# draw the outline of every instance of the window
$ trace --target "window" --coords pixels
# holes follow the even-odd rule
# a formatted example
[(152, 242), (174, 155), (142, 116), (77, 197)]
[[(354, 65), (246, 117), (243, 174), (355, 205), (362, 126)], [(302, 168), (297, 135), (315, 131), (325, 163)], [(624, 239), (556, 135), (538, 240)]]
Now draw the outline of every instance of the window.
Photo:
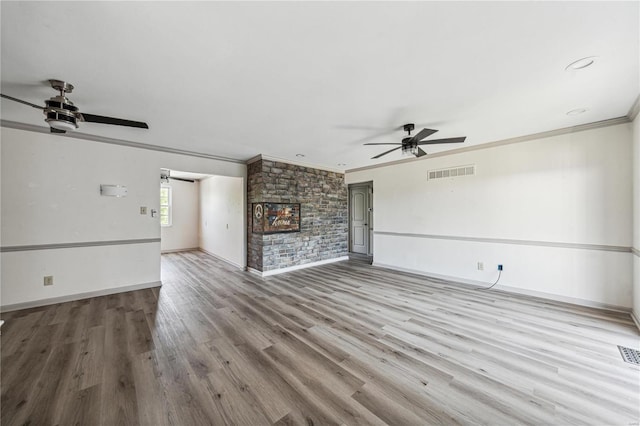
[(171, 226), (171, 186), (161, 186), (160, 191), (160, 222), (161, 226)]

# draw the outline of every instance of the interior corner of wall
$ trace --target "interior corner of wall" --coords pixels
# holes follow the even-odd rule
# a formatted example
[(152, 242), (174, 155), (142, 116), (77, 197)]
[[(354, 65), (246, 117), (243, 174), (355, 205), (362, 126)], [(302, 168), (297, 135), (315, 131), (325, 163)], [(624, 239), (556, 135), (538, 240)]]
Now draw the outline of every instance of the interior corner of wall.
[(634, 310), (633, 309), (630, 313), (631, 317), (635, 324), (638, 330), (640, 331), (640, 321), (639, 316), (640, 313)]

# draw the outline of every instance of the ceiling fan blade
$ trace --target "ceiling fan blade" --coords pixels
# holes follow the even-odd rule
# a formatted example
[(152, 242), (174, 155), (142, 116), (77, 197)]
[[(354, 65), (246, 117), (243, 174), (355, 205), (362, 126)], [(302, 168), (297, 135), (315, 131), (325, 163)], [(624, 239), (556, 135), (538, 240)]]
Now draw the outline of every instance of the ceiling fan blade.
[(452, 143), (461, 143), (465, 141), (466, 137), (456, 137), (454, 138), (437, 139), (433, 140), (423, 141), (416, 143), (419, 145), (437, 144)]
[(80, 114), (82, 121), (86, 122), (90, 122), (115, 125), (148, 129), (149, 128), (146, 123), (116, 118), (83, 113)]
[(376, 159), (381, 157), (385, 155), (394, 151), (402, 148), (402, 146), (398, 146), (398, 147), (392, 149), (388, 151), (382, 153), (376, 156), (372, 157), (372, 159)]
[(66, 132), (65, 130), (55, 129), (57, 128), (50, 127), (50, 132), (52, 133), (56, 133), (65, 134)]
[(6, 95), (2, 94), (0, 94), (1, 97), (10, 100), (27, 105), (37, 109), (43, 110), (44, 108), (45, 107), (41, 106), (25, 101)]
[(420, 157), (426, 155), (428, 154), (423, 150), (420, 148), (418, 148), (418, 154), (417, 152), (416, 157)]
[(422, 130), (412, 137), (412, 141), (420, 141), (433, 134), (437, 132), (438, 130), (423, 128)]
[(401, 143), (366, 143), (362, 145), (401, 145)]
[(180, 178), (174, 177), (169, 176), (168, 179), (182, 181), (187, 182), (194, 183), (195, 181), (191, 179)]

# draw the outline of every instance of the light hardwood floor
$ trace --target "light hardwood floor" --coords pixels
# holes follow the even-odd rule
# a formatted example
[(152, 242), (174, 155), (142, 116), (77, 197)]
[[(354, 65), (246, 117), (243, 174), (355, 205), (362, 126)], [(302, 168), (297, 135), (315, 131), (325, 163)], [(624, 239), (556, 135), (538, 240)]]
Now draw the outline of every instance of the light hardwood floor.
[(1, 345), (1, 420), (3, 425), (117, 425), (203, 425), (207, 424), (270, 425), (390, 424), (395, 425), (456, 424), (512, 425), (517, 424), (637, 424), (639, 420), (640, 368), (623, 362), (616, 345), (638, 347), (639, 335), (628, 315), (492, 291), (485, 292), (347, 261), (262, 279), (236, 269), (199, 251), (162, 255), (162, 289), (137, 291), (3, 314)]

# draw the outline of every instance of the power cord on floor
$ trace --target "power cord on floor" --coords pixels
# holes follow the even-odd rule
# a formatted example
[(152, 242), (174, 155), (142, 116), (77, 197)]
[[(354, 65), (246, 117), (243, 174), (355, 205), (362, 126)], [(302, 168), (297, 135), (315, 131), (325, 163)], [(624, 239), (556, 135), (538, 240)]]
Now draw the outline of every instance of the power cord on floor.
[(483, 287), (475, 288), (475, 290), (488, 290), (492, 288), (497, 284), (500, 279), (502, 271), (502, 269), (499, 270), (499, 275), (496, 281), (489, 287)]

